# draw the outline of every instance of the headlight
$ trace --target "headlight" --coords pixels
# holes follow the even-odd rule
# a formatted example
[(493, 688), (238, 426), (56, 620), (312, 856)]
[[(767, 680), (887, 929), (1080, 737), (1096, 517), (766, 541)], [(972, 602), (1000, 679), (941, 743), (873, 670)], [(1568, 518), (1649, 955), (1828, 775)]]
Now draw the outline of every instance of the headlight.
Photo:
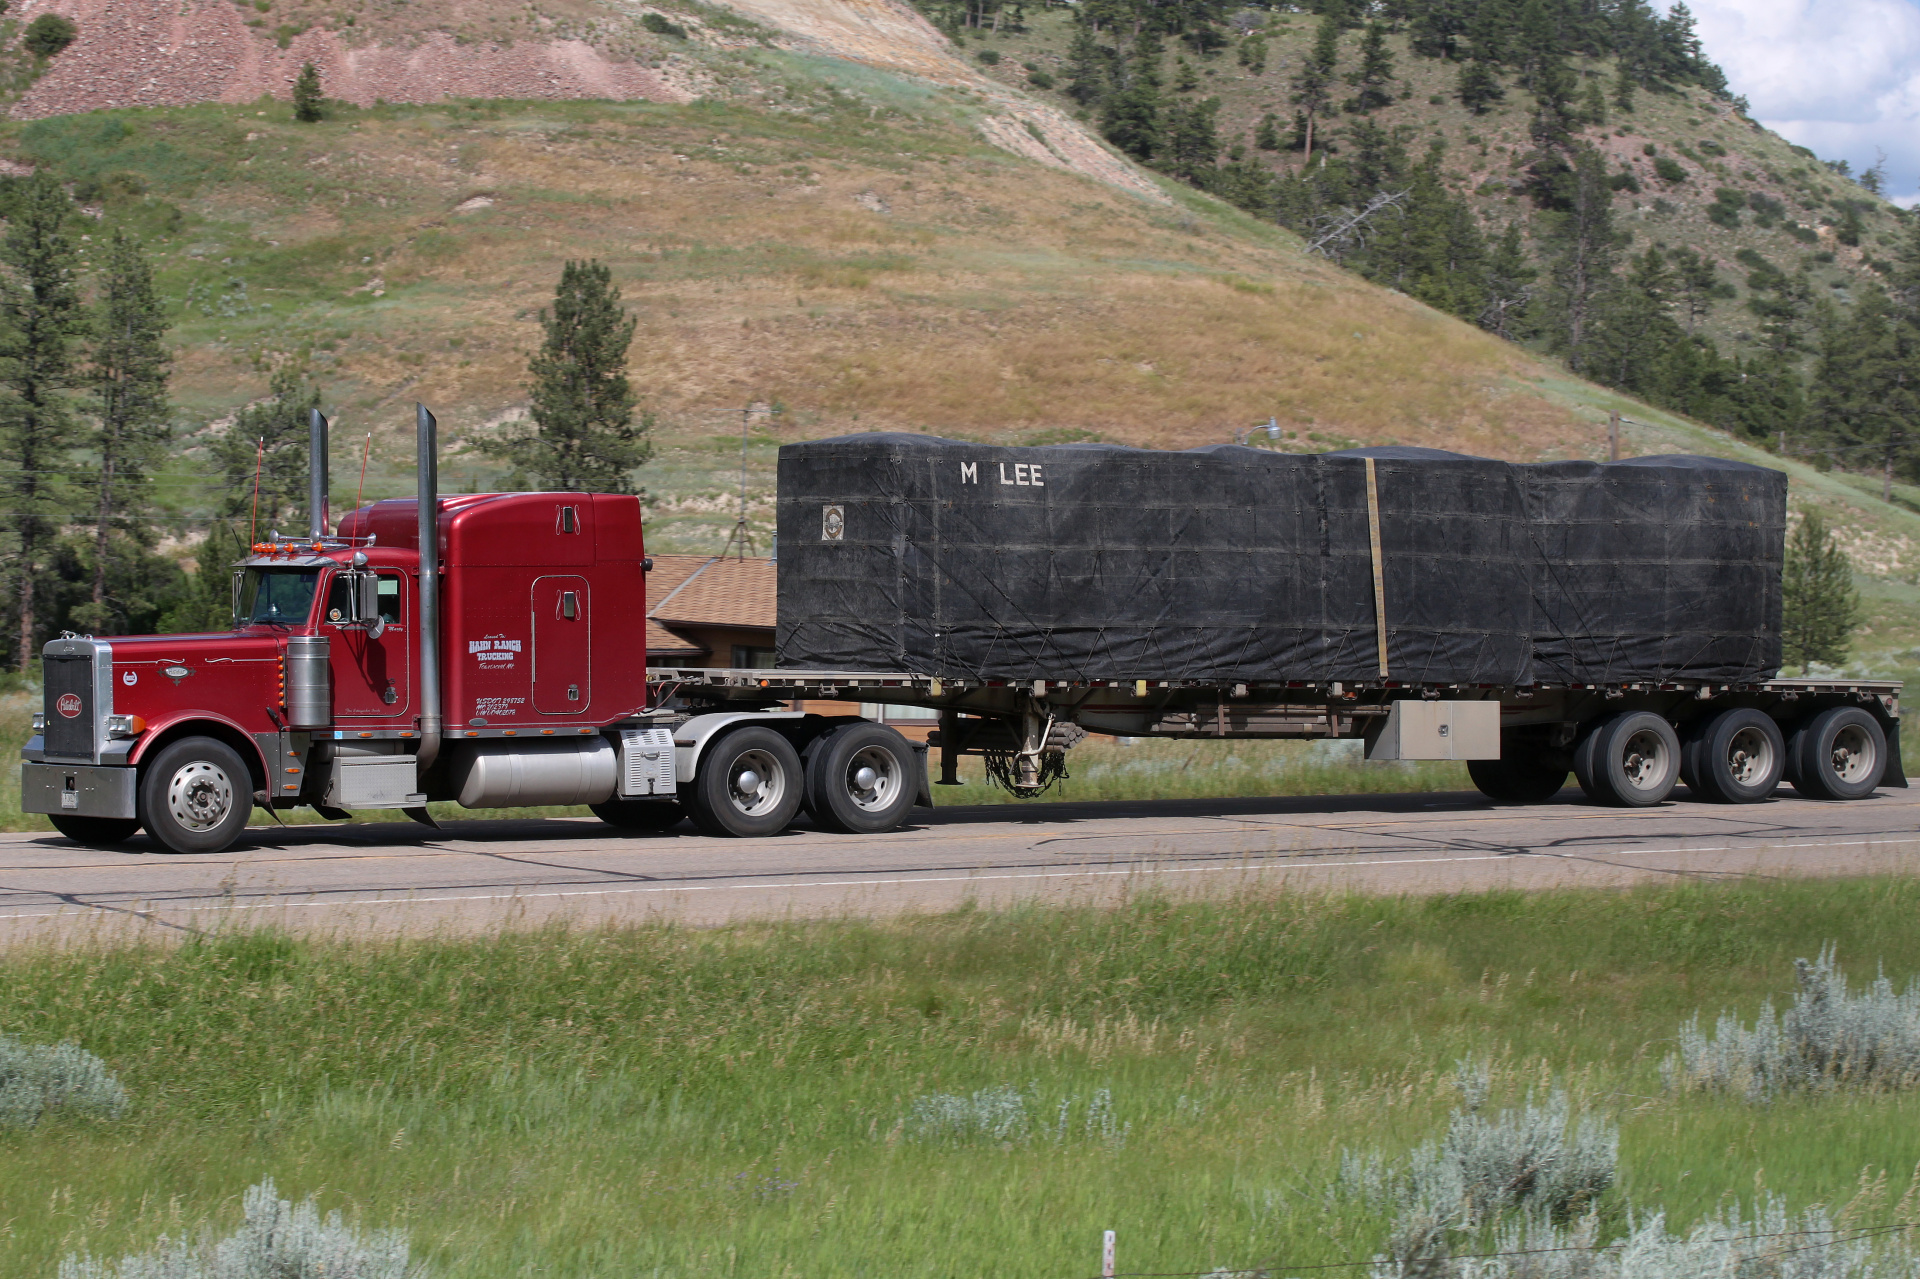
[(46, 718), (44, 712), (37, 711), (32, 713), (32, 731), (37, 734), (44, 732), (46, 725)]
[(143, 718), (137, 715), (113, 715), (106, 718), (106, 730), (109, 737), (124, 738), (136, 737), (145, 730), (146, 724)]

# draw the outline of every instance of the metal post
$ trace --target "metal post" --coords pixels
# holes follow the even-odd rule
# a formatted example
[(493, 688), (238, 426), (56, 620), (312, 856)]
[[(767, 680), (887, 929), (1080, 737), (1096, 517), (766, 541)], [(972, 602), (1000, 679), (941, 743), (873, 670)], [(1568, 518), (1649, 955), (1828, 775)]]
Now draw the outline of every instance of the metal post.
[(1611, 411), (1609, 419), (1608, 437), (1609, 441), (1609, 460), (1615, 462), (1620, 461), (1620, 436), (1621, 414), (1617, 411)]

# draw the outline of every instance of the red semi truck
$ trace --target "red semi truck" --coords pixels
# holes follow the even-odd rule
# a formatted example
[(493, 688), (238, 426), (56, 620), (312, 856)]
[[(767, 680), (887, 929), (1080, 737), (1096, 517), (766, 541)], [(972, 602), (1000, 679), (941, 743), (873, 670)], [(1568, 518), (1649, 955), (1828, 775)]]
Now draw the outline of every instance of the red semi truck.
[(1774, 680), (1745, 685), (1487, 686), (1283, 681), (1222, 687), (1191, 680), (953, 681), (916, 673), (646, 668), (646, 570), (640, 502), (632, 496), (564, 492), (438, 496), (434, 419), (417, 410), (420, 498), (375, 502), (327, 528), (326, 419), (313, 414), (309, 535), (258, 543), (235, 568), (233, 630), (218, 634), (54, 639), (43, 650), (45, 703), (24, 753), (22, 804), (80, 843), (114, 846), (142, 830), (171, 852), (218, 852), (234, 843), (254, 810), (309, 805), (328, 818), (387, 808), (431, 825), (429, 801), (455, 801), (470, 809), (583, 804), (616, 827), (660, 831), (688, 817), (711, 835), (774, 834), (805, 812), (819, 825), (854, 834), (896, 829), (928, 795), (925, 749), (880, 723), (785, 710), (796, 699), (846, 699), (936, 708), (942, 781), (953, 783), (961, 754), (981, 755), (1018, 792), (1033, 792), (1088, 730), (1134, 736), (1362, 739), (1370, 759), (1464, 759), (1477, 786), (1499, 802), (1539, 802), (1558, 794), (1571, 772), (1598, 803), (1657, 805), (1684, 779), (1696, 797), (1734, 803), (1766, 798), (1783, 778), (1813, 797), (1850, 800), (1905, 781), (1898, 752), (1899, 683), (1851, 680)]

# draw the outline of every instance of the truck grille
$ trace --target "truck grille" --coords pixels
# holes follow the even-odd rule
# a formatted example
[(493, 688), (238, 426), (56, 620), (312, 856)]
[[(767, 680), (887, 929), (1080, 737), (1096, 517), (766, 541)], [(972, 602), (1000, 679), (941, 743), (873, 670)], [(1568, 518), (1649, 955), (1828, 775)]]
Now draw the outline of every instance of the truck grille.
[(44, 746), (47, 755), (92, 760), (95, 754), (96, 702), (93, 653), (59, 656), (47, 653), (43, 659), (45, 714)]

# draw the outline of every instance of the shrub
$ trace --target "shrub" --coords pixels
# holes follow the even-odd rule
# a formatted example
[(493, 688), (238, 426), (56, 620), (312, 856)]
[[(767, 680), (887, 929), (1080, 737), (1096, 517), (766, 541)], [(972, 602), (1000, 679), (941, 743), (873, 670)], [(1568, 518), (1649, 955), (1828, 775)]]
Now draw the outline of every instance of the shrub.
[(1697, 1015), (1680, 1029), (1678, 1050), (1662, 1066), (1669, 1088), (1743, 1093), (1750, 1100), (1767, 1100), (1784, 1091), (1828, 1089), (1848, 1085), (1877, 1089), (1908, 1088), (1920, 1082), (1920, 980), (1898, 995), (1884, 974), (1858, 996), (1851, 993), (1830, 945), (1815, 961), (1795, 960), (1798, 989), (1792, 1007), (1778, 1017), (1770, 1004), (1764, 1006), (1750, 1030), (1731, 1014), (1721, 1014), (1711, 1039), (1701, 1033)]
[(641, 17), (642, 27), (652, 33), (679, 39), (685, 39), (688, 33), (683, 25), (673, 22), (657, 12), (648, 12)]
[(77, 36), (77, 28), (71, 20), (58, 14), (44, 13), (34, 19), (27, 27), (21, 44), (31, 53), (39, 58), (52, 58), (71, 45)]
[(59, 1266), (58, 1279), (414, 1279), (425, 1274), (424, 1267), (410, 1264), (407, 1238), (403, 1231), (381, 1231), (365, 1238), (345, 1225), (339, 1211), (322, 1218), (312, 1198), (297, 1205), (278, 1198), (270, 1178), (246, 1191), (243, 1200), (243, 1224), (232, 1236), (216, 1239), (207, 1231), (196, 1241), (162, 1239), (153, 1250), (112, 1263), (70, 1254)]
[(25, 1044), (10, 1037), (0, 1035), (0, 1128), (25, 1128), (34, 1126), (52, 1110), (114, 1119), (123, 1112), (127, 1103), (126, 1092), (99, 1058), (70, 1042), (49, 1047)]
[(1687, 181), (1686, 171), (1678, 162), (1667, 156), (1660, 156), (1655, 159), (1654, 166), (1656, 174), (1662, 181), (1671, 184)]

